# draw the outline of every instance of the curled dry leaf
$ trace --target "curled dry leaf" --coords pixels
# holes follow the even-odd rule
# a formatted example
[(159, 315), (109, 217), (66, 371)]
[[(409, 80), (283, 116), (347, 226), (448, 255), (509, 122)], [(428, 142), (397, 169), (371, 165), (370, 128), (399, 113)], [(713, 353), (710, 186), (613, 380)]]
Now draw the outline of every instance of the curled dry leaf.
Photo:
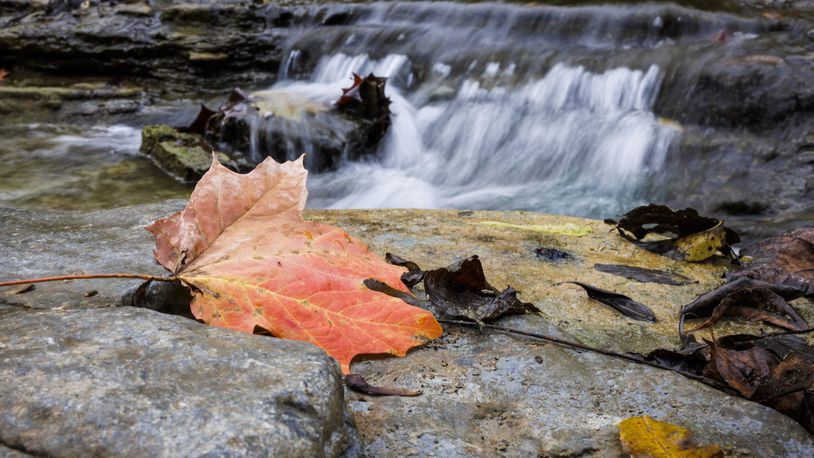
[(619, 423), (620, 439), (624, 451), (633, 457), (642, 458), (703, 458), (724, 457), (723, 453), (719, 446), (713, 445), (701, 447), (695, 447), (687, 446), (692, 434), (687, 428), (669, 423), (656, 420), (648, 416), (641, 416), (628, 418)]
[(409, 268), (408, 272), (402, 276), (402, 281), (410, 287), (423, 280), (424, 289), (429, 299), (427, 306), (440, 317), (446, 319), (463, 319), (479, 323), (496, 320), (502, 316), (510, 314), (520, 314), (540, 311), (533, 304), (520, 301), (517, 297), (517, 292), (510, 286), (501, 291), (493, 287), (486, 279), (480, 259), (475, 255), (459, 260), (445, 268), (423, 271), (414, 263), (388, 253), (386, 258), (389, 262)]
[(388, 353), (403, 357), (409, 349), (441, 335), (442, 329), (430, 312), (408, 305), (404, 301), (367, 288), (364, 284), (365, 279), (375, 279), (407, 293), (400, 280), (403, 269), (386, 263), (371, 253), (363, 243), (336, 227), (304, 221), (301, 214), (307, 195), (305, 187), (306, 173), (301, 159), (281, 165), (268, 158), (247, 175), (235, 174), (213, 158), (212, 166), (196, 187), (187, 206), (183, 211), (156, 222), (147, 228), (156, 238), (155, 259), (191, 288), (194, 294), (191, 309), (194, 316), (206, 323), (250, 333), (258, 326), (279, 337), (310, 342), (322, 348), (338, 361), (344, 373), (348, 373), (351, 361), (356, 355)]
[[(787, 301), (803, 297), (803, 291), (795, 287), (764, 282), (746, 277), (741, 277), (714, 290), (701, 295), (691, 303), (684, 306), (680, 313), (680, 317), (697, 318), (710, 318), (701, 326), (708, 327), (712, 325), (723, 316), (738, 316), (753, 320), (763, 321), (792, 330), (802, 330), (808, 327), (807, 323)], [(781, 316), (786, 314), (789, 318)]]
[(773, 408), (796, 420), (809, 432), (814, 432), (814, 349), (796, 335), (778, 335), (762, 337), (740, 334), (723, 337), (712, 344), (712, 357), (703, 374), (708, 377), (721, 380), (745, 397)]
[(565, 283), (575, 284), (583, 288), (591, 299), (597, 300), (625, 316), (636, 320), (643, 321), (656, 322), (656, 317), (650, 308), (624, 295), (609, 291), (580, 282), (571, 281), (559, 283), (557, 285)]
[(741, 250), (741, 255), (751, 258), (751, 261), (743, 263), (740, 267), (726, 274), (729, 281), (744, 277), (794, 287), (802, 290), (805, 296), (814, 297), (814, 227), (805, 227), (785, 232), (754, 243)]
[(382, 387), (370, 385), (361, 375), (352, 373), (346, 375), (345, 380), (347, 385), (351, 390), (365, 394), (383, 396), (395, 396), (412, 397), (421, 395), (423, 391), (417, 390), (410, 390), (394, 387)]
[(749, 288), (739, 290), (728, 295), (716, 306), (709, 318), (693, 331), (711, 327), (724, 316), (735, 317), (740, 317), (753, 321), (762, 321), (793, 331), (801, 331), (808, 328), (807, 322), (780, 296), (769, 289), (761, 288)]
[[(739, 236), (732, 230), (724, 226), (723, 221), (699, 215), (696, 210), (689, 208), (676, 211), (662, 205), (651, 204), (646, 206), (638, 207), (624, 214), (615, 227), (621, 236), (640, 247), (652, 252), (682, 261), (702, 261), (720, 252), (736, 260), (731, 245), (740, 241)], [(655, 234), (669, 238), (644, 240), (650, 234)]]
[(595, 264), (594, 268), (598, 271), (615, 275), (621, 276), (628, 279), (640, 282), (649, 282), (677, 286), (679, 286), (697, 283), (697, 281), (682, 275), (665, 271), (624, 265), (608, 264)]

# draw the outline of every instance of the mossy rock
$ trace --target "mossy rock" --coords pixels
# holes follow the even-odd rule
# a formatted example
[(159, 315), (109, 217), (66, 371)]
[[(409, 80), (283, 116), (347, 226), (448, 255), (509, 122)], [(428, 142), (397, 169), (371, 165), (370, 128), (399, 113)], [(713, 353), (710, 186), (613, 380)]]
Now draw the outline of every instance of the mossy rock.
[[(162, 169), (177, 179), (189, 183), (194, 183), (204, 175), (211, 165), (213, 148), (199, 135), (179, 132), (173, 127), (165, 125), (152, 125), (145, 127), (142, 131), (142, 143), (140, 149), (141, 153), (149, 157)], [(220, 161), (231, 168), (235, 168), (230, 157), (223, 153), (217, 152)]]

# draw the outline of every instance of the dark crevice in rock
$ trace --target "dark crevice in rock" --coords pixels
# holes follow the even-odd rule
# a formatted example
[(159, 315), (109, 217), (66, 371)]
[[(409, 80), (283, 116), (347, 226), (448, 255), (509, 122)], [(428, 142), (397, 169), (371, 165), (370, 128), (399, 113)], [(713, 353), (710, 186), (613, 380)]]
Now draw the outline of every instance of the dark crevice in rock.
[(28, 456), (40, 458), (50, 458), (54, 455), (47, 454), (37, 451), (28, 448), (20, 444), (12, 444), (0, 437), (0, 446), (5, 447), (16, 452), (18, 452)]

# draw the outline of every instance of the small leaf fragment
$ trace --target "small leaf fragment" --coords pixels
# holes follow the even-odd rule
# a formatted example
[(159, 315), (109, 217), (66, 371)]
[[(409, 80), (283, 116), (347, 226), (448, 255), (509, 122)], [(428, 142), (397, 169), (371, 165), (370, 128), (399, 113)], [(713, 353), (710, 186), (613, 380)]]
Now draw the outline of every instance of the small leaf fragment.
[(633, 457), (642, 458), (716, 458), (725, 456), (719, 446), (713, 445), (701, 447), (688, 447), (687, 443), (693, 434), (686, 428), (669, 423), (656, 420), (648, 416), (637, 416), (628, 418), (619, 423), (620, 439), (624, 451)]
[(574, 281), (563, 282), (577, 285), (583, 288), (587, 293), (590, 298), (598, 301), (608, 306), (625, 316), (637, 320), (642, 321), (657, 322), (656, 317), (650, 308), (624, 295), (609, 291), (583, 283)]
[(33, 284), (27, 284), (19, 287), (11, 291), (13, 295), (14, 294), (24, 294), (35, 290), (37, 285)]
[(345, 380), (347, 385), (351, 390), (365, 394), (383, 396), (391, 396), (414, 397), (422, 394), (422, 390), (410, 390), (394, 387), (382, 387), (370, 385), (360, 374), (351, 373), (346, 375)]
[(624, 265), (610, 264), (595, 264), (594, 268), (598, 271), (615, 275), (621, 276), (628, 279), (640, 282), (649, 282), (677, 286), (679, 286), (697, 283), (697, 281), (682, 275), (665, 271)]
[(2, 82), (9, 73), (8, 71), (3, 68), (0, 68), (0, 82)]

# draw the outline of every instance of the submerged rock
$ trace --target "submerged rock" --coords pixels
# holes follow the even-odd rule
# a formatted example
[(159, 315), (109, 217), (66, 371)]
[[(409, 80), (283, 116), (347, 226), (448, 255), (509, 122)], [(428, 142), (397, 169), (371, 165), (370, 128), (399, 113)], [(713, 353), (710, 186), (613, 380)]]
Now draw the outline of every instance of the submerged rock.
[(130, 307), (108, 309), (34, 312), (20, 310), (4, 314), (0, 320), (0, 348), (5, 356), (0, 362), (0, 443), (34, 456), (266, 456), (272, 452), (279, 456), (354, 456), (358, 451), (357, 435), (345, 410), (341, 377), (337, 364), (323, 352), (309, 344), (249, 335), (207, 326), (182, 318)]

